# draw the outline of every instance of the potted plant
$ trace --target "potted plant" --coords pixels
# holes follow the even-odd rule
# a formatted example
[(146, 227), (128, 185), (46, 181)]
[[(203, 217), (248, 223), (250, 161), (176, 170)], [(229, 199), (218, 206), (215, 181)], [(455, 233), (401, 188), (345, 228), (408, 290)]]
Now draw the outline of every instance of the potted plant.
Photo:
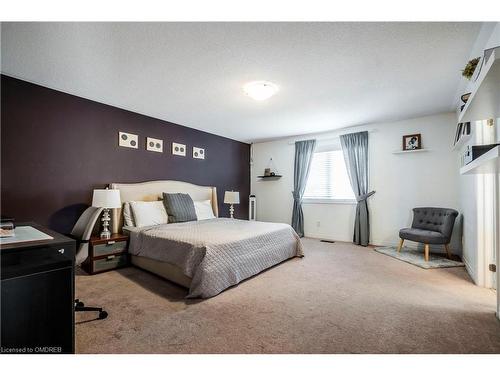
[(465, 67), (462, 71), (462, 76), (463, 76), (469, 80), (471, 79), (478, 64), (480, 60), (480, 56), (469, 61)]

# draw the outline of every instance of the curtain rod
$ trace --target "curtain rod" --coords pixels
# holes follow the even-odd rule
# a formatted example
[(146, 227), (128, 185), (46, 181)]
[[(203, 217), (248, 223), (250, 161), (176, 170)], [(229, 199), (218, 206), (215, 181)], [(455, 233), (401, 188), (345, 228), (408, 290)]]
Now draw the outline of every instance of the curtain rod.
[[(349, 134), (351, 133), (343, 133), (336, 136), (322, 138), (320, 137), (316, 137), (312, 136), (309, 138), (305, 138), (297, 139), (293, 141), (289, 141), (288, 144), (289, 145), (293, 145), (296, 143), (294, 142), (311, 139), (315, 139), (319, 142), (330, 141), (339, 139), (341, 135)], [(373, 129), (369, 130), (365, 130), (369, 133), (372, 133), (377, 131), (376, 129)], [(358, 133), (356, 132), (351, 132), (354, 133)]]

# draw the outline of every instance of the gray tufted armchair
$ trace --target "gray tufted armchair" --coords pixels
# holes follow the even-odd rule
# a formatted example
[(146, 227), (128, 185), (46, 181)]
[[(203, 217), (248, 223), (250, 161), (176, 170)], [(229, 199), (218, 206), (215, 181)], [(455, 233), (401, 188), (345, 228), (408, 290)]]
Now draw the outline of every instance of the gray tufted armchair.
[(414, 215), (411, 228), (407, 228), (401, 229), (399, 233), (400, 241), (398, 248), (399, 253), (405, 240), (407, 240), (424, 243), (425, 261), (429, 261), (429, 244), (444, 244), (449, 259), (451, 256), (449, 245), (455, 220), (458, 215), (457, 211), (453, 209), (429, 207), (413, 208)]

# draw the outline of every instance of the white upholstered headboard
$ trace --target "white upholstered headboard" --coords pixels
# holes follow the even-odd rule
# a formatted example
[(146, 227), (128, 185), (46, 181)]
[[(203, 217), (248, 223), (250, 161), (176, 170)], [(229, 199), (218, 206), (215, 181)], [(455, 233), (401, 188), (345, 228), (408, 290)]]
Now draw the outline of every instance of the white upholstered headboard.
[[(216, 187), (201, 186), (185, 182), (172, 180), (166, 180), (162, 181), (152, 181), (137, 183), (111, 183), (110, 188), (119, 190), (122, 204), (131, 201), (154, 201), (162, 198), (162, 193), (182, 193), (189, 194), (193, 200), (197, 201), (204, 200), (211, 200), (214, 215), (218, 218), (218, 207)], [(121, 232), (123, 225), (123, 221), (122, 208), (112, 210), (112, 232), (117, 233)]]

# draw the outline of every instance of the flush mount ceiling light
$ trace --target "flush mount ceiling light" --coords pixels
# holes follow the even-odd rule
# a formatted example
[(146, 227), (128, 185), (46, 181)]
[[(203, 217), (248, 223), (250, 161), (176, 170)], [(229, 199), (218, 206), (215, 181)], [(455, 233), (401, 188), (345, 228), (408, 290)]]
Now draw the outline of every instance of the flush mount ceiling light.
[(255, 81), (247, 83), (243, 87), (244, 93), (253, 99), (258, 101), (262, 101), (268, 99), (277, 93), (279, 89), (278, 86), (271, 82), (265, 81)]

